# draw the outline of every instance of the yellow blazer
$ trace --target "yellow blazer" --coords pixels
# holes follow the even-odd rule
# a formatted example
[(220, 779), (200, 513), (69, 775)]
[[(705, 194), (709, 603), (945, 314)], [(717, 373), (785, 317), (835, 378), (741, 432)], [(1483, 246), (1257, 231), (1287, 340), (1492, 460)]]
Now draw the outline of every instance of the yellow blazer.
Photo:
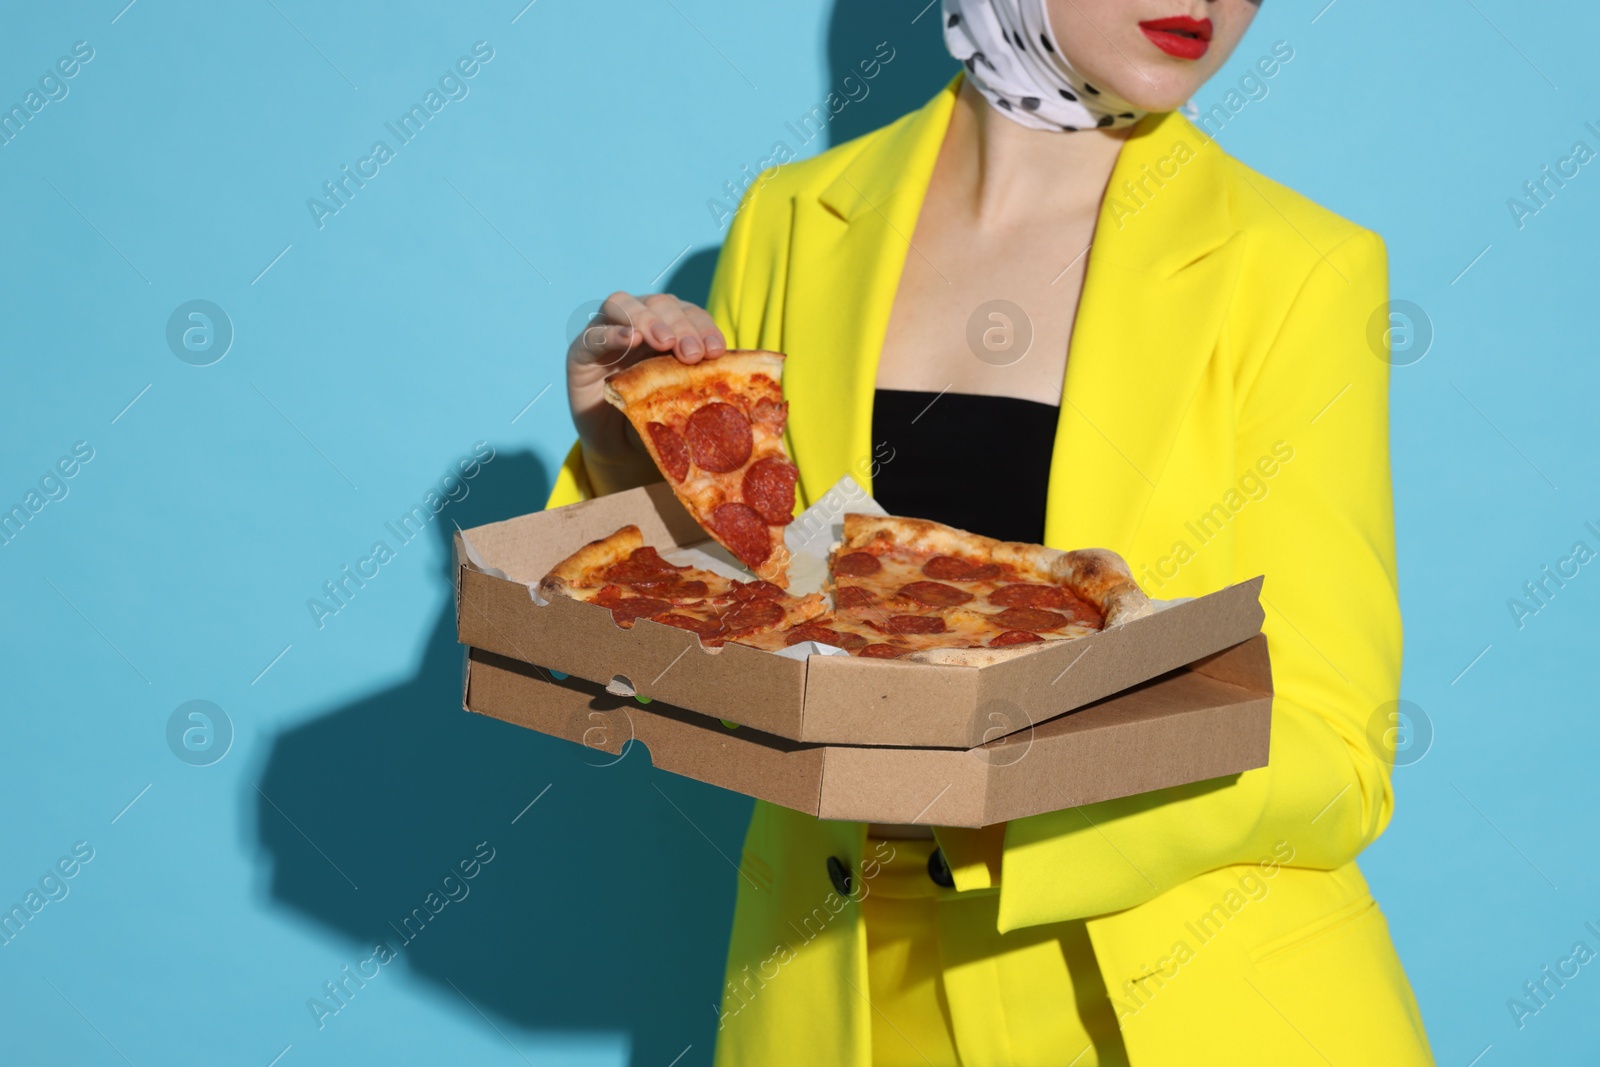
[[(1175, 112), (1144, 118), (1120, 154), (1097, 224), (1070, 350), (1049, 488), (1046, 543), (1061, 548), (1104, 546), (1122, 553), (1154, 597), (1194, 596), (1261, 573), (1276, 687), (1270, 766), (1230, 778), (1031, 817), (979, 831), (938, 830), (962, 905), (942, 910), (940, 941), (958, 1046), (984, 1063), (1064, 1063), (1079, 1050), (1024, 1049), (1008, 1039), (1007, 1013), (1073, 1010), (1073, 983), (1049, 924), (1083, 919), (1132, 1064), (1408, 1065), (1432, 1063), (1416, 1002), (1355, 858), (1384, 828), (1393, 810), (1385, 703), (1397, 698), (1401, 656), (1387, 435), (1386, 256), (1381, 239), (1241, 165)], [(785, 351), (790, 444), (807, 502), (848, 472), (870, 488), (876, 461), (870, 416), (878, 356), (904, 261), (960, 78), (917, 112), (851, 143), (763, 174), (735, 214), (717, 269), (708, 308), (734, 347)], [(858, 903), (835, 892), (828, 857), (854, 871), (853, 897), (872, 890), (864, 824), (827, 822), (758, 801), (743, 853), (718, 1052), (718, 1064), (868, 1064), (871, 1048), (864, 927)], [(590, 495), (576, 448), (560, 473), (550, 507)], [(1061, 248), (1062, 267), (1080, 250)]]

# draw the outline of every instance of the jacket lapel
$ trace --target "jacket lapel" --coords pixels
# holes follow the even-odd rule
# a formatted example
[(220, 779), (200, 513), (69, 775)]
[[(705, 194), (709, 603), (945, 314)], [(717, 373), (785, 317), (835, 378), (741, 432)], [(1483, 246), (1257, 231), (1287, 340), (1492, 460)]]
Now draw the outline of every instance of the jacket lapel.
[(957, 79), (927, 104), (872, 138), (814, 198), (804, 193), (797, 197), (784, 312), (785, 390), (790, 399), (791, 442), (807, 503), (813, 502), (847, 472), (871, 492), (871, 410), (878, 360), (911, 239), (954, 102)]
[[(1125, 551), (1169, 455), (1179, 424), (1219, 336), (1236, 266), (1222, 153), (1180, 115), (1169, 113), (1144, 119), (1119, 155), (1096, 227), (1070, 349), (1047, 504), (1046, 542), (1059, 547), (1101, 546)], [(791, 405), (791, 443), (809, 504), (847, 472), (871, 491), (871, 410), (878, 360), (908, 249), (959, 86), (959, 76), (929, 103), (874, 137), (814, 195), (797, 195), (783, 316), (782, 350), (789, 354), (785, 385)]]
[(1215, 145), (1175, 112), (1141, 122), (1119, 155), (1098, 220), (1070, 348), (1054, 451), (1046, 523), (1046, 542), (1061, 548), (1100, 546), (1126, 553), (1169, 456), (1180, 425), (1220, 335), (1238, 267), (1223, 155)]

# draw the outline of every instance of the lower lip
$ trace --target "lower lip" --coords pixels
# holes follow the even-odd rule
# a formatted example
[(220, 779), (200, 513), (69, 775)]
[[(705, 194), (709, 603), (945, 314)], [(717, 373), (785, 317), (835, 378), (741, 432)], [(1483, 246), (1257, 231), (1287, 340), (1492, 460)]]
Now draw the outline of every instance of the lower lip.
[(1209, 46), (1208, 42), (1196, 37), (1190, 37), (1166, 31), (1152, 29), (1141, 26), (1141, 30), (1149, 40), (1164, 52), (1175, 57), (1188, 60), (1196, 60), (1204, 56)]

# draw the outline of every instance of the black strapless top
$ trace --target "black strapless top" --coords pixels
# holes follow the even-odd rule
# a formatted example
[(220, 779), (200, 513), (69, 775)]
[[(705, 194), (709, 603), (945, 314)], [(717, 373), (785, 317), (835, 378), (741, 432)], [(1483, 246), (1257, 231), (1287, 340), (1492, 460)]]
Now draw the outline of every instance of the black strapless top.
[(1048, 481), (1059, 407), (1028, 400), (982, 395), (877, 389), (873, 398), (872, 441), (879, 468), (873, 480), (873, 497), (891, 514), (926, 519), (997, 539), (1039, 544), (1043, 542)]

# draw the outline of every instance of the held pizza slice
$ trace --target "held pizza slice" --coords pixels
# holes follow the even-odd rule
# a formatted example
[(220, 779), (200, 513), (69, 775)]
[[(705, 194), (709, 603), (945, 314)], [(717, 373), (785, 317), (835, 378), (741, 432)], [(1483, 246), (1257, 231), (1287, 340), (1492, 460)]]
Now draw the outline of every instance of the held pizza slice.
[(888, 658), (907, 656), (925, 662), (978, 665), (1010, 657), (1049, 642), (1073, 639), (1150, 614), (1153, 608), (1118, 555), (1098, 548), (1066, 552), (1037, 545), (999, 541), (920, 519), (846, 514), (843, 538), (829, 559), (837, 618), (827, 625), (880, 633), (880, 640), (854, 653)]
[(824, 612), (826, 604), (820, 593), (794, 598), (770, 582), (732, 580), (711, 571), (672, 564), (644, 541), (639, 527), (628, 524), (609, 536), (589, 543), (558, 564), (539, 583), (539, 592), (548, 599), (560, 595), (606, 607), (619, 627), (630, 628), (637, 619), (644, 618), (694, 632), (708, 648), (773, 629), (797, 625)]
[(784, 543), (784, 529), (793, 519), (798, 473), (782, 444), (787, 412), (781, 389), (783, 355), (765, 351), (735, 351), (688, 366), (671, 356), (651, 357), (607, 379), (605, 398), (628, 418), (675, 493), (703, 528), (763, 580), (787, 588), (789, 553)]

